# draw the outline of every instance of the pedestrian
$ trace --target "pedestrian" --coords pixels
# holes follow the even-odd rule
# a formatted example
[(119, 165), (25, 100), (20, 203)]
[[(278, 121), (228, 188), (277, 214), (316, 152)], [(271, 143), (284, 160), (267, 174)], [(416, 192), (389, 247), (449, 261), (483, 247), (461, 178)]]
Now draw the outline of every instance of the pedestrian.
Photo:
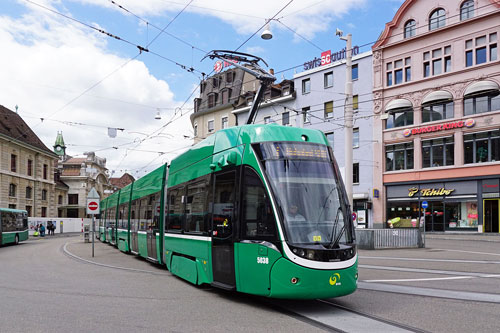
[(40, 230), (40, 236), (43, 237), (45, 236), (45, 226), (42, 224), (41, 223)]

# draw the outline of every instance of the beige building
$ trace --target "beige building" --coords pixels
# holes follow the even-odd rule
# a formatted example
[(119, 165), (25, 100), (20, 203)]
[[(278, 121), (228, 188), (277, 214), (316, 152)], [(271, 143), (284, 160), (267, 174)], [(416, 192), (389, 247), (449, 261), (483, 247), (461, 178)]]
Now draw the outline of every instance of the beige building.
[(237, 125), (235, 116), (232, 112), (237, 104), (241, 103), (240, 99), (244, 98), (247, 104), (251, 105), (254, 96), (260, 85), (259, 81), (253, 76), (238, 68), (231, 68), (227, 70), (209, 77), (200, 83), (200, 97), (195, 99), (194, 104), (194, 113), (190, 116), (194, 131), (194, 139), (195, 143), (199, 142), (217, 131), (228, 127)]
[(0, 207), (23, 209), (27, 210), (29, 216), (44, 217), (56, 216), (56, 211), (54, 171), (54, 164), (57, 160), (57, 155), (47, 148), (16, 112), (0, 106)]

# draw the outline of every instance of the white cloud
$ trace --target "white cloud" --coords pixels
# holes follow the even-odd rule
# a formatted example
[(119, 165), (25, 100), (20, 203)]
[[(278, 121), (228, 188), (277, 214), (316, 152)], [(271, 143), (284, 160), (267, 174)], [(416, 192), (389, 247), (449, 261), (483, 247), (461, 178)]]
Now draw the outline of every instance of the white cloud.
[[(233, 26), (238, 33), (243, 34), (253, 33), (265, 23), (265, 19), (271, 18), (289, 2), (285, 0), (281, 1), (258, 0), (247, 1), (206, 0), (196, 0), (185, 11), (215, 17)], [(325, 31), (333, 20), (345, 14), (350, 10), (365, 4), (367, 0), (295, 0), (280, 13), (276, 18), (280, 19), (289, 27), (307, 38), (311, 38), (318, 32)], [(172, 1), (166, 0), (119, 0), (118, 3), (137, 15), (162, 15), (166, 13), (178, 13), (189, 1), (176, 0)], [(113, 8), (125, 14), (125, 12), (107, 1), (97, 0), (72, 0), (72, 1)], [(274, 24), (279, 29), (287, 29), (278, 24)]]
[[(46, 145), (51, 148), (58, 130), (62, 130), (65, 141), (69, 146), (67, 152), (72, 155), (79, 155), (85, 151), (96, 150), (98, 156), (107, 157), (108, 169), (129, 170), (144, 166), (156, 157), (155, 164), (176, 155), (163, 155), (119, 149), (99, 150), (142, 139), (143, 135), (129, 132), (151, 133), (174, 115), (173, 110), (178, 104), (167, 82), (154, 77), (140, 58), (130, 61), (122, 68), (84, 95), (64, 108), (66, 104), (130, 60), (108, 52), (105, 37), (91, 33), (86, 29), (36, 10), (15, 19), (0, 15), (0, 44), (2, 48), (0, 55), (1, 72), (0, 79), (0, 103), (12, 110), (19, 104), (19, 113)], [(146, 141), (136, 149), (156, 151), (169, 151), (188, 145), (190, 141), (183, 139), (182, 134), (190, 130), (189, 116), (185, 116), (164, 132), (172, 134), (173, 138), (163, 136)], [(126, 128), (124, 132), (119, 131), (116, 139), (107, 137), (107, 127)], [(60, 121), (69, 121), (99, 126), (66, 125)], [(162, 108), (162, 121), (155, 121), (156, 108)], [(132, 149), (135, 145), (122, 146)], [(152, 163), (148, 170), (157, 165)], [(39, 118), (46, 118), (42, 123)]]

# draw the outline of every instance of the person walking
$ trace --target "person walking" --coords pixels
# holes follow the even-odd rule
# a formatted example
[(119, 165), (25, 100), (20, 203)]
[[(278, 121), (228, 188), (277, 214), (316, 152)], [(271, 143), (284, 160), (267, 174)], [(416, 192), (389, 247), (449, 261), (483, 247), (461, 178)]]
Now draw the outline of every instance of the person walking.
[(45, 236), (45, 229), (46, 229), (44, 225), (42, 224), (41, 223), (40, 230), (40, 236), (43, 237)]

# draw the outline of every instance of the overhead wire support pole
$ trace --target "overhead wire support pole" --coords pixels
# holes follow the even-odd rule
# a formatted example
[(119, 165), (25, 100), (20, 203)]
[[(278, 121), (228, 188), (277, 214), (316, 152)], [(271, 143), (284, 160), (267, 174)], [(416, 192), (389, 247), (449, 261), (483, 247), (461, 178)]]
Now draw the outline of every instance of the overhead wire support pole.
[[(249, 54), (235, 51), (219, 50), (213, 50), (202, 59), (202, 60), (208, 57), (212, 59), (216, 58), (222, 60), (230, 62), (236, 67), (239, 68), (255, 77), (261, 83), (256, 95), (255, 96), (247, 119), (246, 124), (252, 124), (260, 103), (262, 99), (265, 89), (275, 81), (276, 77), (272, 75), (259, 66), (257, 62), (262, 61), (267, 67), (267, 63), (262, 58)], [(236, 61), (249, 64), (252, 68), (245, 67), (234, 61)]]
[(350, 207), (353, 209), (353, 94), (352, 71), (352, 35), (348, 33), (346, 37), (340, 37), (341, 39), (346, 41), (346, 72), (345, 95), (346, 96), (344, 109), (345, 141), (345, 178), (344, 180)]

